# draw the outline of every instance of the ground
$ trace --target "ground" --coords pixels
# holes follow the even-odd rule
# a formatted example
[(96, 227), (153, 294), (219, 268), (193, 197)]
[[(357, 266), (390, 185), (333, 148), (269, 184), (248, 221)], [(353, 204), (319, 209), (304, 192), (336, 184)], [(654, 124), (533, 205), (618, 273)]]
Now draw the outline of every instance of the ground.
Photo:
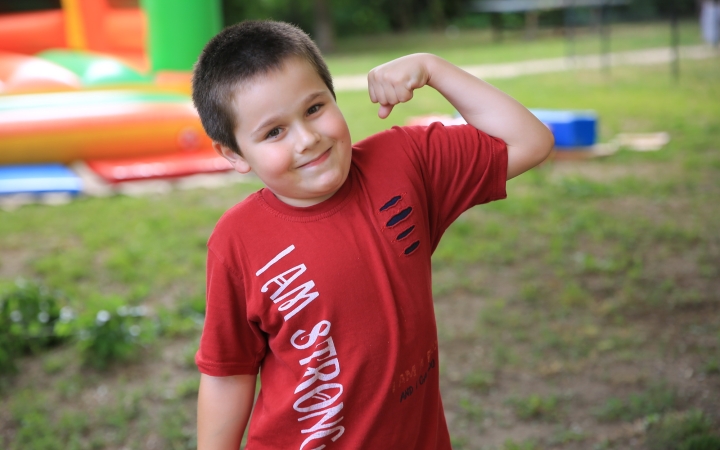
[[(666, 217), (676, 217), (673, 227), (696, 221), (703, 215), (698, 204), (681, 196), (649, 203), (627, 195), (588, 200), (580, 196), (586, 206), (568, 205), (578, 213), (566, 221), (548, 218), (541, 207), (542, 197), (526, 203), (521, 199), (530, 192), (526, 183), (509, 186), (518, 202), (476, 208), (466, 213), (447, 235), (436, 256), (434, 278), (441, 358), (441, 388), (454, 446), (461, 449), (519, 448), (528, 449), (647, 448), (646, 439), (660, 417), (700, 409), (716, 430), (720, 423), (720, 353), (719, 250), (717, 236), (710, 240), (696, 225), (696, 235), (684, 235), (680, 229), (671, 229)], [(11, 407), (0, 410), (0, 435), (9, 443), (31, 443), (17, 448), (42, 448), (32, 422), (33, 417), (71, 443), (74, 435), (80, 448), (183, 448), (192, 441), (197, 374), (192, 362), (198, 331), (182, 332), (161, 337), (131, 364), (110, 366), (105, 372), (82, 367), (73, 347), (64, 346), (19, 361), (20, 375), (9, 381), (3, 395)], [(623, 164), (606, 161), (553, 162), (537, 170), (535, 182), (561, 186), (568, 180), (619, 180), (624, 176)], [(14, 277), (37, 256), (32, 250), (3, 255), (1, 278)], [(501, 247), (470, 248), (460, 261), (453, 259), (453, 246), (481, 234), (492, 236)], [(552, 248), (556, 233), (532, 234), (550, 224), (560, 228), (566, 248), (555, 261)], [(661, 163), (638, 164), (638, 181), (655, 179)], [(582, 215), (599, 221), (584, 231), (601, 229), (605, 237), (584, 236)], [(503, 221), (533, 222), (531, 229), (510, 224), (503, 234), (495, 225)], [(648, 230), (659, 235), (649, 246), (639, 242)], [(630, 247), (622, 252), (606, 246), (618, 239)], [(614, 218), (623, 218), (631, 224), (613, 230)], [(626, 274), (641, 265), (631, 282)], [(506, 246), (515, 249), (515, 255), (503, 255)], [(177, 200), (183, 200), (184, 193), (170, 193)], [(717, 196), (718, 186), (707, 187)], [(626, 227), (628, 236), (617, 235)], [(652, 228), (662, 222), (665, 229)]]
[[(622, 149), (616, 155), (584, 161), (548, 163), (508, 183), (508, 199), (471, 209), (447, 231), (433, 258), (433, 285), (439, 337), (441, 389), (454, 449), (717, 449), (720, 426), (720, 187), (720, 84), (717, 77), (720, 59), (682, 63), (682, 80), (673, 83), (665, 68), (617, 68), (611, 75), (590, 71), (504, 80), (496, 84), (530, 107), (597, 109), (600, 119), (600, 139), (608, 143), (619, 132), (668, 131), (672, 141), (658, 152), (640, 153)], [(12, 319), (12, 310), (0, 310), (0, 346), (19, 341), (25, 346), (14, 375), (7, 372), (12, 364), (0, 356), (0, 449), (177, 449), (194, 447), (198, 373), (192, 362), (202, 324), (205, 242), (220, 214), (259, 186), (250, 182), (211, 190), (178, 190), (141, 197), (83, 198), (62, 206), (32, 205), (0, 213), (0, 298), (22, 298), (25, 304), (55, 301), (67, 319), (55, 341), (48, 341), (38, 321), (35, 332), (3, 329)], [(337, 96), (356, 139), (392, 124), (362, 120), (377, 113), (364, 93), (342, 93)], [(400, 124), (410, 115), (452, 111), (433, 94), (420, 92), (411, 104), (396, 109), (391, 118)]]

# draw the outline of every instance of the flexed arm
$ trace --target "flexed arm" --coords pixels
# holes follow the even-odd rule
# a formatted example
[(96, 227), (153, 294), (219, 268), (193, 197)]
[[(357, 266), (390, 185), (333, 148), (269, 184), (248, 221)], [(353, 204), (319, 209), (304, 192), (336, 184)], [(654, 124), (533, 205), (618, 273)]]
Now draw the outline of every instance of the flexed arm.
[(413, 91), (426, 85), (431, 86), (443, 95), (458, 111), (469, 124), (490, 135), (502, 139), (508, 146), (508, 179), (515, 177), (540, 163), (547, 157), (553, 146), (554, 139), (549, 129), (516, 100), (489, 84), (441, 58), (434, 55), (422, 53), (409, 55), (389, 62), (373, 69), (368, 76), (368, 85), (371, 102), (380, 103), (379, 118), (387, 118), (395, 104), (409, 101), (413, 96)]

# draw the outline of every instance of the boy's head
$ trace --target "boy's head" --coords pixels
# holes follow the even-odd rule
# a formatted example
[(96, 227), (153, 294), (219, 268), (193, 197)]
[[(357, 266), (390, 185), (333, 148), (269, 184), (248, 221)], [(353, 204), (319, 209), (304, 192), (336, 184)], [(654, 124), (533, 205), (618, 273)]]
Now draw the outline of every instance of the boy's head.
[(316, 45), (307, 34), (300, 29), (287, 23), (270, 21), (246, 21), (226, 28), (208, 42), (195, 65), (192, 82), (192, 93), (193, 101), (199, 113), (204, 128), (211, 139), (241, 154), (234, 132), (238, 125), (233, 93), (240, 86), (256, 77), (281, 68), (282, 64), (291, 57), (298, 57), (307, 61), (313, 68), (335, 98), (331, 75)]
[(272, 22), (245, 22), (224, 30), (210, 41), (199, 58), (193, 78), (193, 98), (207, 132), (213, 140), (213, 148), (230, 162), (235, 170), (243, 174), (252, 170), (281, 201), (294, 206), (310, 206), (321, 202), (333, 195), (346, 180), (351, 164), (351, 143), (348, 127), (336, 103), (330, 75), (316, 47), (304, 32), (288, 24)]

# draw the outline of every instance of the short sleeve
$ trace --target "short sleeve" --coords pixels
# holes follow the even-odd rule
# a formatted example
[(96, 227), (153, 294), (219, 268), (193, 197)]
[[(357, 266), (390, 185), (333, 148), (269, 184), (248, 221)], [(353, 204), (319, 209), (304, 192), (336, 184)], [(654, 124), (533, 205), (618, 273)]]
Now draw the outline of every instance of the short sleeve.
[(266, 350), (266, 337), (257, 324), (248, 320), (246, 310), (245, 295), (241, 276), (231, 271), (213, 251), (209, 249), (207, 261), (207, 295), (206, 316), (199, 349), (195, 358), (199, 371), (210, 376), (228, 376), (246, 374), (257, 374), (262, 359)]
[(434, 123), (427, 127), (407, 127), (403, 128), (411, 142), (411, 150), (418, 153), (414, 156), (419, 163), (428, 195), (432, 224), (438, 241), (440, 236), (463, 212), (476, 205), (502, 199), (507, 196), (505, 189), (507, 178), (507, 145), (500, 139), (491, 136), (469, 125), (444, 126), (440, 123)]

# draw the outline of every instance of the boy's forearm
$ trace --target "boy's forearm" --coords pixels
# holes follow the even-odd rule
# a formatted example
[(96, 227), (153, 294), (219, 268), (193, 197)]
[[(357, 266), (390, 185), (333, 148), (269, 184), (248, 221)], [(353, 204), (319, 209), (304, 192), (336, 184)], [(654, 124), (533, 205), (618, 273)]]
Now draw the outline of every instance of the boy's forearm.
[(198, 398), (198, 417), (197, 421), (198, 435), (198, 450), (207, 450), (238, 449), (253, 406), (256, 380), (256, 375), (242, 375), (227, 377), (214, 377), (202, 374)]
[(438, 91), (460, 112), (467, 122), (483, 132), (503, 140), (508, 146), (508, 179), (518, 175), (542, 162), (551, 151), (554, 141), (552, 132), (524, 107), (508, 95), (437, 56), (422, 53), (402, 57), (377, 67), (368, 73), (368, 85), (371, 101), (381, 104), (378, 114), (381, 118), (386, 118), (390, 113), (394, 105), (409, 101), (413, 96), (413, 90), (429, 85)]
[(518, 175), (543, 161), (552, 149), (554, 139), (550, 130), (522, 105), (510, 96), (454, 65), (434, 55), (422, 54), (428, 73), (428, 84), (442, 94), (458, 111), (468, 123), (488, 134), (504, 140), (508, 147), (508, 179)]

